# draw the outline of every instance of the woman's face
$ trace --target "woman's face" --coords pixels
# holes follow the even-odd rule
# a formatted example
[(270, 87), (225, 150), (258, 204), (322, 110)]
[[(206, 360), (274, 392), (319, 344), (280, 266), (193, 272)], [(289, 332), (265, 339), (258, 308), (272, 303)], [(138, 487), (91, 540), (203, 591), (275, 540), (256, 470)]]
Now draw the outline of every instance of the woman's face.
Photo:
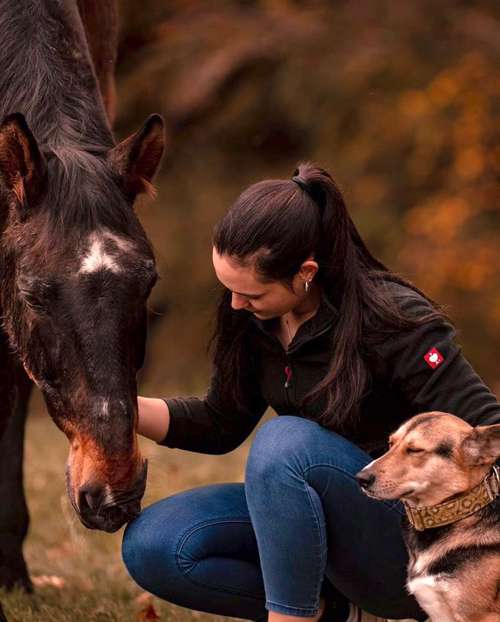
[(279, 281), (265, 281), (256, 273), (253, 262), (243, 266), (234, 257), (225, 254), (221, 255), (213, 247), (213, 264), (217, 278), (232, 294), (231, 307), (236, 310), (246, 310), (252, 313), (258, 318), (264, 320), (279, 317), (299, 306), (306, 296), (304, 285), (305, 280), (304, 275), (298, 274), (294, 277), (291, 289)]

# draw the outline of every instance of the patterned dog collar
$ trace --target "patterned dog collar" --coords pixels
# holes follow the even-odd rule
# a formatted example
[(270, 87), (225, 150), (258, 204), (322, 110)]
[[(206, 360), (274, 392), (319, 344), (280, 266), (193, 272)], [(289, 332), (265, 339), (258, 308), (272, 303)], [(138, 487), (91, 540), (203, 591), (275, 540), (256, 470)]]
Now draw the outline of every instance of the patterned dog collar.
[(416, 530), (421, 531), (453, 523), (475, 513), (488, 505), (496, 499), (500, 492), (500, 470), (499, 466), (493, 466), (492, 470), (486, 476), (481, 483), (469, 491), (451, 500), (432, 506), (418, 508), (409, 506), (407, 502), (403, 501), (407, 516), (409, 521)]

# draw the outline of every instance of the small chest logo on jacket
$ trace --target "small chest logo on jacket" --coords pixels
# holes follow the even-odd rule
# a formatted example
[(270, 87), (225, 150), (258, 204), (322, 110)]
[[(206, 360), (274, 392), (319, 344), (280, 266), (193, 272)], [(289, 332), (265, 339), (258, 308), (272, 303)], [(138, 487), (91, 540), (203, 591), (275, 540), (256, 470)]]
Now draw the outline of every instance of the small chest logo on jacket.
[(443, 355), (437, 350), (438, 349), (434, 347), (425, 354), (424, 358), (427, 363), (430, 367), (434, 369), (438, 367), (444, 360)]

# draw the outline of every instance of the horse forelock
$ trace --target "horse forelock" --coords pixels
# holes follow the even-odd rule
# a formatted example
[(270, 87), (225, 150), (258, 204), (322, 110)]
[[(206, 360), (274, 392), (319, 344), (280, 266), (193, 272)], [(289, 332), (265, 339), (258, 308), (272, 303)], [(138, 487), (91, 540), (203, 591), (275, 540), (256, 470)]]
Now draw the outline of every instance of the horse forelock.
[(105, 151), (96, 154), (70, 148), (59, 148), (52, 151), (47, 163), (48, 172), (45, 192), (39, 204), (29, 208), (30, 212), (28, 219), (22, 223), (15, 223), (6, 228), (3, 238), (3, 254), (10, 253), (17, 255), (21, 252), (35, 261), (43, 264), (60, 262), (73, 257), (82, 244), (88, 253), (90, 243), (95, 242), (96, 250), (100, 243), (95, 238), (96, 232), (102, 232), (107, 239), (114, 236), (124, 251), (129, 251), (133, 246), (136, 253), (151, 256), (153, 252), (149, 241), (132, 207), (122, 191), (119, 178), (107, 160)]
[(125, 233), (137, 229), (137, 219), (120, 187), (120, 180), (106, 159), (105, 152), (95, 154), (76, 149), (60, 147), (51, 151), (54, 157), (49, 159), (48, 166), (47, 192), (44, 201), (44, 207), (50, 224), (57, 234), (66, 235), (76, 232), (85, 233), (103, 227)]

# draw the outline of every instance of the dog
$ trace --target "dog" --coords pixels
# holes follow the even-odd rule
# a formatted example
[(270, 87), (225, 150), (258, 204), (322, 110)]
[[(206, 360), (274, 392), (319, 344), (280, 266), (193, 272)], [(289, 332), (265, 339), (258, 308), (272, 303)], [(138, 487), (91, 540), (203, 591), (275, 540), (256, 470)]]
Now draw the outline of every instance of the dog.
[(407, 587), (433, 622), (500, 622), (500, 469), (495, 463), (500, 457), (500, 424), (474, 427), (452, 414), (434, 411), (417, 415), (404, 423), (389, 437), (389, 450), (358, 473), (356, 477), (363, 491), (371, 497), (388, 500), (401, 500), (407, 513), (403, 520), (403, 534), (409, 555)]

